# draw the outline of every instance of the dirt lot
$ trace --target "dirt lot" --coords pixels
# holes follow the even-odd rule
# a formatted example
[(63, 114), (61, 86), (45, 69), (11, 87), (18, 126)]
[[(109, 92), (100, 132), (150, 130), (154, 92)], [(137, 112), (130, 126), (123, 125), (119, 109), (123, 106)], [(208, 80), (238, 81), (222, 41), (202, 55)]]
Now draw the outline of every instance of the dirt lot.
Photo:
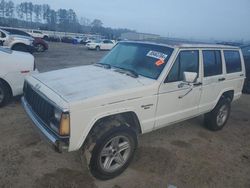
[[(44, 141), (42, 141), (22, 108), (18, 99), (14, 101), (6, 107), (0, 110), (0, 125), (1, 129), (0, 146), (0, 187), (41, 188), (39, 187), (62, 188), (76, 188), (81, 187), (88, 188), (139, 188), (143, 187), (150, 188), (166, 188), (170, 185), (174, 185), (178, 187), (195, 187), (200, 188), (207, 187), (230, 188), (243, 187), (250, 188), (250, 97), (245, 95), (232, 106), (232, 114), (226, 127), (221, 131), (215, 133), (207, 130), (202, 126), (202, 117), (200, 117), (141, 136), (139, 140), (139, 147), (132, 163), (128, 169), (122, 175), (115, 179), (108, 181), (99, 181), (95, 179), (90, 175), (84, 162), (82, 165), (78, 152), (62, 154), (55, 153)], [(62, 44), (51, 43), (49, 51), (41, 54), (35, 54), (38, 68), (41, 72), (73, 66), (89, 64), (95, 62), (103, 56), (106, 52), (87, 51), (84, 47)]]

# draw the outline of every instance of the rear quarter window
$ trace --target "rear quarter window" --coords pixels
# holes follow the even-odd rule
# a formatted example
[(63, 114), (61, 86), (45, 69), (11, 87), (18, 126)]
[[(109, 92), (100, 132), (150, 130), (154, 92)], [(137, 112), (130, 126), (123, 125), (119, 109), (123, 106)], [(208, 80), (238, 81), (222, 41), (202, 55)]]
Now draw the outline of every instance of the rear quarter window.
[(235, 50), (225, 50), (224, 53), (225, 60), (227, 73), (231, 73), (238, 72), (242, 71), (241, 60), (239, 51)]

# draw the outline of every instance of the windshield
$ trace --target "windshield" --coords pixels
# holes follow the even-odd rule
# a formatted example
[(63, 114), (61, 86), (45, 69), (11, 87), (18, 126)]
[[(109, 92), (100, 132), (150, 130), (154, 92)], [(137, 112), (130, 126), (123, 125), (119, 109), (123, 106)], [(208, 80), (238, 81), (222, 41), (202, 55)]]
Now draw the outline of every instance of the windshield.
[(104, 57), (99, 63), (102, 64), (109, 65), (112, 67), (124, 69), (131, 71), (139, 75), (153, 79), (157, 79), (168, 61), (174, 49), (168, 47), (150, 44), (137, 43), (129, 42), (121, 42), (116, 45), (111, 52)]

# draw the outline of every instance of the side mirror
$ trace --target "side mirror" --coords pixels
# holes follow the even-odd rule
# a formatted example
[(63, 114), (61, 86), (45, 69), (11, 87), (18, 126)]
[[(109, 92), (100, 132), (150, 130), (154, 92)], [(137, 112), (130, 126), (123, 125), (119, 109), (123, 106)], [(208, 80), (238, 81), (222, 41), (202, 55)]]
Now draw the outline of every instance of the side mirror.
[(183, 81), (187, 83), (194, 83), (196, 81), (198, 74), (195, 72), (184, 72), (183, 75), (184, 80)]

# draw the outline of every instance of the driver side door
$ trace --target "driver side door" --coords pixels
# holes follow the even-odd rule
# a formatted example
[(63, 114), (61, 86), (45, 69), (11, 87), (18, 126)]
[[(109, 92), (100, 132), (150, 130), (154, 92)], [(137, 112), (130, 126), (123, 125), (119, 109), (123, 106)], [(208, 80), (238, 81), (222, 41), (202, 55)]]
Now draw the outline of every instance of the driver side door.
[[(180, 50), (165, 81), (161, 85), (159, 89), (158, 98), (158, 102), (156, 114), (156, 120), (155, 129), (160, 128), (172, 123), (187, 119), (196, 115), (199, 113), (199, 105), (201, 94), (201, 77), (200, 54), (199, 50), (194, 49), (190, 50)], [(184, 78), (184, 72), (190, 72), (197, 73), (197, 78), (195, 83), (186, 84), (183, 82)]]

